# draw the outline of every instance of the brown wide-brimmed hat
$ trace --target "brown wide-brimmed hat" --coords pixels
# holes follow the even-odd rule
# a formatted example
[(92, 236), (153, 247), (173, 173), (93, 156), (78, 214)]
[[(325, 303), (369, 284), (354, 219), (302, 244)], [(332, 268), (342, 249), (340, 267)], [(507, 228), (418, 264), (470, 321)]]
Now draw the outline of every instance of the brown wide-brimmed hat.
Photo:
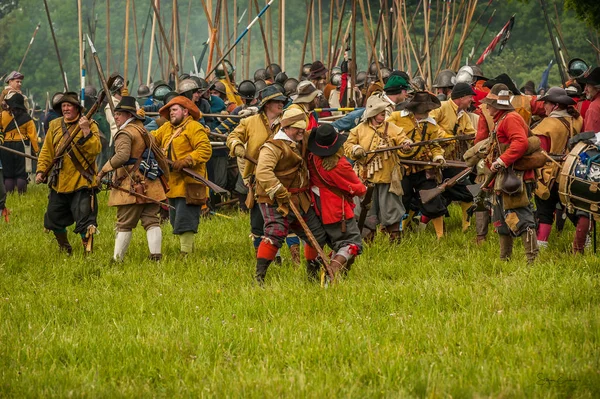
[(114, 111), (128, 112), (138, 120), (145, 120), (145, 118), (140, 116), (137, 114), (136, 99), (130, 96), (123, 96), (120, 101), (115, 107)]
[(58, 96), (52, 105), (53, 109), (60, 115), (62, 115), (62, 109), (61, 105), (66, 102), (79, 107), (80, 112), (83, 108), (79, 101), (78, 94), (74, 92), (66, 92)]
[(539, 101), (543, 101), (548, 102), (559, 104), (567, 106), (576, 105), (576, 101), (574, 100), (567, 94), (566, 90), (560, 87), (551, 87), (545, 95), (539, 98)]
[(308, 76), (309, 81), (310, 80), (316, 80), (321, 78), (325, 78), (327, 75), (328, 70), (324, 65), (322, 62), (317, 60), (318, 61), (314, 61), (310, 67), (310, 72)]
[(323, 93), (317, 89), (313, 83), (309, 81), (303, 81), (298, 84), (297, 89), (298, 95), (292, 103), (310, 103), (318, 96)]
[(160, 116), (170, 121), (169, 109), (174, 105), (179, 105), (187, 109), (192, 118), (197, 121), (201, 118), (202, 114), (194, 102), (186, 97), (178, 95), (171, 99), (168, 103), (163, 106), (159, 111)]
[(481, 102), (488, 105), (500, 110), (507, 110), (511, 111), (515, 109), (511, 103), (511, 92), (507, 85), (500, 83), (496, 83), (492, 88), (490, 92)]
[(419, 91), (414, 93), (413, 97), (408, 103), (404, 108), (412, 113), (421, 114), (427, 113), (434, 109), (441, 107), (441, 102), (435, 95), (430, 92), (426, 91)]

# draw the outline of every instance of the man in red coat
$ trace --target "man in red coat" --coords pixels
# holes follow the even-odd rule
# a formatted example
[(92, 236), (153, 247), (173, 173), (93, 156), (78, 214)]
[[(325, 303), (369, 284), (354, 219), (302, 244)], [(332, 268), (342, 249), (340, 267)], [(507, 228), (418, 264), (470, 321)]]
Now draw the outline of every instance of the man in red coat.
[[(528, 262), (532, 263), (538, 255), (538, 249), (536, 235), (536, 227), (531, 200), (535, 175), (533, 170), (521, 171), (513, 171), (519, 180), (511, 188), (507, 183), (511, 166), (525, 155), (528, 147), (528, 127), (524, 120), (514, 109), (510, 100), (510, 92), (507, 86), (503, 84), (495, 84), (488, 95), (482, 102), (487, 105), (494, 122), (494, 127), (489, 135), (490, 151), (486, 159), (487, 167), (493, 172), (498, 172), (492, 188), (495, 194), (492, 211), (492, 221), (499, 235), (500, 245), (500, 258), (507, 261), (512, 254), (513, 238), (518, 236), (522, 238)], [(488, 137), (481, 137), (482, 131), (478, 131), (477, 142)]]
[(354, 206), (353, 197), (366, 195), (366, 187), (360, 180), (345, 157), (341, 157), (333, 168), (328, 170), (323, 167), (323, 159), (336, 153), (346, 140), (347, 136), (338, 134), (334, 127), (330, 125), (323, 125), (312, 130), (308, 140), (308, 165), (312, 199), (317, 215), (321, 218), (324, 229), (335, 253), (330, 264), (336, 273), (343, 269), (349, 270), (355, 258), (362, 250), (362, 243), (360, 231), (353, 212)]
[(585, 84), (584, 92), (586, 97), (590, 102), (589, 106), (584, 116), (583, 132), (600, 132), (600, 67), (596, 67), (589, 73), (587, 77), (581, 78), (577, 80), (580, 84)]

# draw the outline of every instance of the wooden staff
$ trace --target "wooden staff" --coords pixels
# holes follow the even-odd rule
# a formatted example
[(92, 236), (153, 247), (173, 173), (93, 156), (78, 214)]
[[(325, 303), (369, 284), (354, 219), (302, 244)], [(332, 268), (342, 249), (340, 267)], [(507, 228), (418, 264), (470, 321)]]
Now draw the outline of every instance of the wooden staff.
[(484, 30), (480, 36), (480, 37), (477, 42), (477, 43), (473, 49), (473, 53), (476, 53), (487, 30), (496, 12), (496, 9), (494, 9), (484, 29)]
[(315, 11), (314, 9), (316, 5), (314, 1), (311, 4), (311, 57), (311, 61), (312, 61), (316, 60), (316, 56), (315, 27)]
[(0, 145), (0, 150), (7, 152), (26, 158), (37, 161), (38, 159), (38, 157), (27, 154), (20, 151), (16, 150)]
[[(175, 90), (177, 90), (179, 85), (179, 79), (178, 75), (179, 67), (176, 60), (173, 55), (169, 46), (166, 46), (169, 58), (172, 63), (173, 67), (173, 72), (175, 76)], [(159, 12), (155, 3), (152, 3), (152, 6), (156, 15), (160, 33), (165, 43), (167, 43), (166, 35), (159, 16)]]
[(310, 5), (308, 9), (308, 13), (306, 21), (306, 25), (303, 44), (302, 52), (301, 54), (300, 71), (298, 79), (300, 81), (302, 78), (302, 72), (305, 59), (305, 55), (307, 44), (308, 37), (310, 26), (311, 17), (313, 6), (314, 0), (310, 0)]
[(51, 18), (48, 6), (47, 0), (44, 0), (44, 3), (49, 25), (53, 40), (61, 74), (63, 80), (64, 86), (65, 91), (68, 91), (68, 85), (62, 62), (59, 51), (55, 34), (53, 27)]
[(473, 0), (469, 7), (467, 9), (467, 13), (465, 18), (465, 22), (462, 36), (461, 36), (458, 48), (451, 64), (453, 70), (457, 70), (460, 66), (465, 40), (467, 39), (467, 30), (471, 23), (475, 10), (477, 4), (477, 0)]
[(128, 58), (129, 54), (128, 50), (129, 34), (129, 30), (130, 8), (130, 0), (126, 0), (125, 21), (124, 47), (124, 69), (123, 75), (125, 82), (126, 87), (128, 83), (128, 64), (129, 60)]
[[(157, 15), (153, 11), (153, 18), (151, 32), (150, 46), (148, 64), (146, 83), (146, 85), (150, 85), (151, 72), (152, 68), (152, 64), (154, 44), (155, 40), (156, 28)], [(153, 1), (158, 5), (158, 0), (150, 0)]]
[[(334, 46), (331, 48), (332, 56), (329, 63), (328, 64), (330, 72), (336, 62), (336, 56), (334, 52), (337, 51), (343, 20), (343, 16), (345, 9), (346, 4), (346, 0), (343, 0), (342, 6), (341, 7), (341, 11), (338, 15), (338, 24), (335, 42)], [(352, 16), (350, 20), (351, 22), (352, 20)]]
[(189, 26), (190, 20), (191, 10), (192, 0), (189, 0), (188, 6), (188, 10), (186, 20), (186, 27), (184, 39), (184, 45), (182, 55), (184, 57), (186, 56), (188, 41)]
[(38, 23), (35, 29), (31, 39), (25, 52), (21, 62), (17, 70), (19, 73), (23, 65), (27, 55), (33, 43), (41, 24), (39, 23)]
[[(271, 59), (269, 51), (269, 45), (268, 47), (267, 39), (263, 25), (262, 19), (259, 19), (259, 23), (261, 35), (265, 52), (266, 61), (266, 65), (271, 65)], [(257, 13), (260, 12), (260, 11), (257, 0), (253, 0), (255, 8)], [(267, 78), (274, 80), (275, 76), (267, 76)]]
[(425, 0), (423, 3), (424, 22), (425, 42), (424, 47), (425, 51), (427, 74), (425, 77), (428, 87), (430, 87), (432, 79), (431, 72), (431, 63), (430, 52), (429, 33), (430, 14), (429, 5), (429, 0)]
[(355, 82), (357, 73), (356, 50), (356, 27), (357, 15), (356, 0), (352, 0), (352, 14), (351, 18), (352, 28), (352, 38), (351, 42), (352, 59), (350, 63), (351, 90), (350, 95), (346, 96), (347, 100), (345, 106), (347, 107), (351, 106), (355, 106), (358, 104), (351, 104), (351, 100), (355, 99), (354, 98), (355, 90), (356, 83)]
[(285, 35), (284, 28), (284, 0), (281, 0), (279, 4), (278, 13), (279, 18), (278, 22), (279, 30), (278, 53), (278, 57), (279, 63), (282, 69), (285, 70), (284, 61), (283, 62), (284, 52), (284, 39)]
[[(363, 26), (367, 28), (367, 23), (365, 11), (364, 4), (363, 0), (359, 0), (363, 22)], [(384, 84), (381, 74), (381, 71), (377, 55), (375, 58), (375, 62), (378, 73), (379, 80), (383, 88)], [(375, 52), (376, 50), (374, 46), (373, 39), (370, 34), (370, 30), (366, 31), (369, 44), (371, 47), (371, 51)]]
[[(328, 52), (327, 57), (328, 75), (328, 81), (331, 74), (331, 62), (333, 50), (332, 41), (333, 25), (333, 21), (334, 1), (330, 0), (329, 23), (328, 29), (327, 54)], [(341, 15), (340, 18), (341, 20)]]
[(106, 51), (107, 51), (106, 55), (107, 59), (106, 66), (110, 72), (111, 68), (111, 54), (110, 33), (111, 29), (110, 24), (110, 0), (106, 0), (106, 39), (107, 47)]
[(324, 60), (323, 53), (323, 36), (322, 15), (322, 4), (321, 0), (318, 0), (318, 8), (319, 12), (318, 15), (319, 35), (319, 56), (320, 56), (319, 60)]
[[(251, 43), (251, 38), (252, 34), (250, 31), (248, 34), (247, 45), (246, 64), (246, 68), (247, 78), (251, 78), (252, 77), (250, 69), (250, 65)], [(248, 9), (247, 7), (248, 13), (248, 25), (251, 23), (252, 19), (252, 0), (248, 0)]]

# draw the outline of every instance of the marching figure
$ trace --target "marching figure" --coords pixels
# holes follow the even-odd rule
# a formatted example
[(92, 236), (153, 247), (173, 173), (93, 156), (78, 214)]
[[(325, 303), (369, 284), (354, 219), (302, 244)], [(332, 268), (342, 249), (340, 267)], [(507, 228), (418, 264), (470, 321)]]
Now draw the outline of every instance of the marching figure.
[(96, 193), (98, 184), (96, 174), (96, 158), (101, 150), (99, 131), (96, 123), (87, 119), (82, 113), (83, 109), (79, 102), (77, 93), (67, 92), (55, 101), (52, 108), (63, 117), (53, 120), (50, 124), (39, 157), (36, 178), (36, 184), (44, 182), (42, 171), (48, 170), (53, 163), (56, 153), (63, 141), (69, 137), (78, 125), (80, 129), (65, 154), (53, 167), (48, 179), (50, 190), (48, 205), (44, 220), (44, 227), (53, 232), (61, 250), (71, 253), (72, 248), (68, 240), (66, 228), (75, 222), (75, 232), (81, 236), (85, 254), (93, 252), (93, 239), (97, 226), (97, 214), (98, 210)]
[(200, 111), (191, 100), (183, 96), (176, 96), (160, 109), (160, 116), (168, 120), (157, 130), (152, 132), (159, 146), (163, 151), (171, 167), (169, 178), (169, 189), (167, 196), (172, 207), (169, 215), (174, 234), (179, 236), (181, 256), (184, 256), (192, 252), (195, 234), (197, 233), (202, 205), (206, 204), (208, 191), (207, 187), (187, 175), (182, 169), (187, 168), (191, 169), (197, 174), (207, 178), (206, 167), (206, 162), (211, 158), (212, 150), (206, 128), (198, 122), (201, 116)]
[(117, 261), (122, 261), (132, 238), (132, 231), (140, 220), (146, 232), (150, 259), (159, 261), (162, 257), (161, 249), (162, 235), (158, 213), (160, 209), (160, 202), (166, 199), (165, 190), (162, 183), (161, 175), (168, 179), (168, 166), (163, 154), (157, 147), (153, 136), (148, 134), (143, 125), (144, 117), (138, 116), (134, 97), (124, 96), (115, 108), (114, 117), (118, 130), (114, 137), (115, 153), (106, 163), (98, 174), (99, 179), (109, 172), (114, 171), (112, 181), (108, 184), (112, 188), (107, 205), (117, 207), (117, 217), (115, 245), (113, 259)]

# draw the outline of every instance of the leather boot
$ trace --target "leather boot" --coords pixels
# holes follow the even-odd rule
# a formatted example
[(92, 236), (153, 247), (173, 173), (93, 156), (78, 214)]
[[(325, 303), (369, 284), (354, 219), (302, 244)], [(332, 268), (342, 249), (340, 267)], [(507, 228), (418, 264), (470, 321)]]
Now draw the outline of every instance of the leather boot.
[(347, 263), (347, 259), (344, 256), (336, 254), (331, 260), (330, 265), (331, 268), (335, 279), (338, 275), (344, 268)]
[(476, 231), (477, 237), (476, 241), (478, 245), (486, 241), (486, 237), (487, 237), (490, 218), (489, 212), (487, 211), (481, 211), (475, 212)]
[(291, 254), (291, 258), (294, 265), (296, 267), (300, 266), (300, 248), (298, 244), (295, 244), (289, 247), (289, 249)]
[(589, 233), (590, 220), (588, 217), (580, 216), (577, 222), (575, 234), (573, 244), (573, 254), (579, 254), (577, 253), (583, 254), (584, 252), (587, 237), (588, 231)]
[(401, 241), (401, 236), (402, 232), (399, 229), (400, 225), (399, 223), (395, 223), (393, 224), (385, 227), (387, 234), (388, 232), (389, 238), (389, 242), (393, 244), (399, 244)]
[(444, 235), (444, 216), (441, 216), (434, 219), (431, 219), (431, 223), (432, 223), (435, 229), (438, 240), (440, 240)]
[(528, 228), (526, 232), (521, 235), (521, 237), (525, 251), (526, 256), (528, 264), (532, 264), (538, 256), (539, 250), (537, 239), (535, 234), (535, 230)]
[(370, 244), (374, 241), (376, 232), (375, 230), (372, 230), (366, 227), (365, 226), (362, 230), (362, 234), (363, 240), (365, 244)]
[(55, 237), (58, 243), (60, 251), (63, 251), (70, 255), (72, 254), (72, 248), (68, 240), (67, 232), (54, 232)]
[(460, 204), (462, 211), (462, 231), (463, 233), (467, 231), (470, 226), (470, 215), (468, 214), (468, 210), (473, 206), (473, 202), (461, 202)]
[(256, 271), (256, 275), (255, 277), (257, 282), (261, 285), (263, 285), (266, 276), (267, 270), (272, 261), (268, 259), (262, 258), (257, 258)]
[(508, 261), (512, 255), (513, 245), (513, 237), (510, 235), (500, 235), (499, 233), (500, 255), (500, 260), (504, 261)]
[(314, 259), (312, 260), (308, 260), (306, 265), (307, 267), (307, 273), (309, 280), (314, 281), (319, 281), (319, 273), (321, 268), (321, 264), (318, 260)]

